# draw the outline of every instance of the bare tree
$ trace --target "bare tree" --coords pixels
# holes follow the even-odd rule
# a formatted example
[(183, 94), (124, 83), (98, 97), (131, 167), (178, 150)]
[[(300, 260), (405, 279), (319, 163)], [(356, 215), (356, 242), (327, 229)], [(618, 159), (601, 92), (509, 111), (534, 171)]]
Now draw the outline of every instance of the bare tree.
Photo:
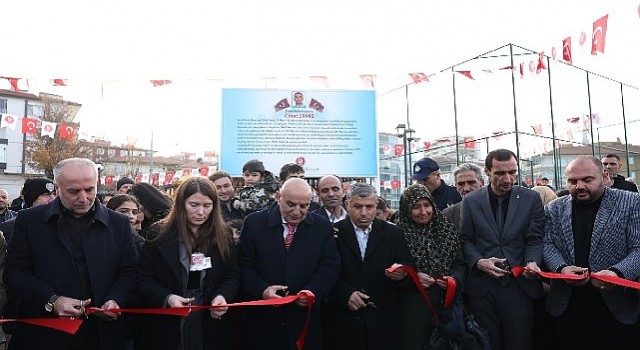
[[(42, 170), (48, 178), (53, 178), (53, 169), (58, 162), (64, 159), (74, 157), (91, 157), (91, 148), (87, 141), (77, 139), (77, 133), (74, 134), (72, 139), (60, 139), (60, 127), (58, 127), (53, 138), (39, 134), (35, 135), (25, 142), (25, 149), (27, 162), (29, 166), (35, 169)], [(74, 118), (82, 105), (67, 101), (58, 96), (40, 93), (40, 99), (43, 105), (41, 120), (50, 122), (61, 123), (73, 126), (77, 132), (79, 124), (73, 122)]]

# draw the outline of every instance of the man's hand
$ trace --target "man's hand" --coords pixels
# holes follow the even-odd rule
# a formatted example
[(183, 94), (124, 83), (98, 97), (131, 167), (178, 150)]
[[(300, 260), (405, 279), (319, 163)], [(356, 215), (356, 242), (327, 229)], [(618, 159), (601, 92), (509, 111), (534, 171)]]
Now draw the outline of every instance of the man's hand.
[(491, 257), (492, 258), (480, 259), (476, 263), (477, 268), (490, 276), (494, 278), (500, 278), (509, 275), (510, 271), (502, 269), (496, 266), (496, 264), (504, 264), (508, 261), (504, 258), (500, 259), (499, 258)]
[(262, 298), (266, 300), (273, 299), (282, 298), (282, 296), (277, 294), (277, 292), (282, 291), (287, 291), (289, 287), (282, 285), (272, 285), (270, 286), (269, 286), (264, 290), (262, 294)]
[[(228, 311), (228, 307), (218, 307), (210, 310), (211, 317), (215, 319), (219, 319)], [(212, 300), (211, 305), (213, 306), (225, 304), (227, 304), (227, 302), (223, 295), (218, 295)]]
[(527, 263), (523, 272), (523, 274), (526, 278), (530, 279), (534, 279), (538, 277), (537, 273), (542, 272), (535, 261), (531, 261)]
[(193, 298), (185, 298), (181, 296), (173, 294), (170, 296), (167, 301), (167, 306), (171, 308), (178, 307), (184, 307), (191, 306), (191, 302), (195, 299)]
[[(559, 272), (563, 274), (583, 275), (587, 273), (589, 269), (570, 265), (572, 266), (566, 266)], [(581, 286), (587, 284), (590, 280), (589, 276), (584, 278), (585, 279), (577, 280), (573, 280), (565, 279), (564, 281), (568, 284), (574, 286)]]
[(64, 296), (60, 296), (55, 300), (53, 307), (53, 312), (60, 317), (71, 318), (78, 318), (85, 314), (84, 309), (91, 303), (91, 299), (81, 300)]
[[(596, 279), (591, 279), (591, 284), (595, 287), (601, 290), (609, 290), (616, 286), (613, 284)], [(592, 275), (596, 275), (611, 276), (618, 277), (618, 275), (614, 272), (610, 270), (602, 270), (597, 272), (591, 273)]]
[(118, 309), (120, 308), (118, 304), (113, 300), (109, 300), (102, 305), (98, 311), (97, 309), (94, 313), (99, 317), (104, 320), (109, 321), (116, 320), (120, 314), (121, 313), (112, 312), (107, 310), (114, 309)]
[(359, 291), (354, 291), (351, 295), (348, 301), (347, 306), (350, 310), (355, 311), (356, 311), (367, 306), (367, 302), (369, 298), (369, 296)]
[(420, 272), (417, 273), (420, 282), (425, 289), (431, 287), (436, 281), (434, 278), (424, 273)]
[[(403, 269), (397, 269), (393, 272), (389, 272), (385, 269), (385, 275), (389, 278), (395, 281), (397, 281), (401, 280), (407, 276), (407, 272)], [(401, 266), (401, 264), (395, 263), (390, 267), (394, 267)]]
[[(307, 308), (308, 306), (308, 298), (306, 294), (300, 294), (298, 299), (295, 300), (295, 304), (300, 307), (303, 308)], [(301, 292), (304, 292), (314, 295), (311, 291), (307, 290), (301, 290)]]
[(453, 277), (449, 276), (444, 276), (441, 278), (439, 278), (435, 280), (435, 282), (437, 285), (439, 287), (446, 290), (448, 288), (448, 284), (447, 280), (449, 279), (453, 279), (455, 282), (455, 280)]

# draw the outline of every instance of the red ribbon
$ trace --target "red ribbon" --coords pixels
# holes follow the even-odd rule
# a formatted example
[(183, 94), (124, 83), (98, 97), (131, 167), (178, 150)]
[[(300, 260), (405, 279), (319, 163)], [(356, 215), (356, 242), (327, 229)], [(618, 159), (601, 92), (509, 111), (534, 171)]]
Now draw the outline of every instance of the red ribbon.
[(548, 272), (542, 272), (544, 271), (537, 272), (531, 269), (521, 266), (516, 266), (510, 271), (517, 277), (521, 275), (525, 270), (534, 272), (543, 277), (550, 279), (580, 280), (584, 280), (588, 277), (619, 286), (640, 290), (640, 283), (615, 276), (604, 275), (591, 273), (577, 274), (567, 274)]
[(207, 310), (228, 307), (255, 306), (277, 306), (291, 303), (306, 295), (307, 300), (307, 315), (305, 324), (296, 342), (298, 349), (302, 350), (306, 340), (312, 310), (315, 299), (315, 295), (308, 291), (302, 291), (297, 294), (275, 299), (250, 301), (227, 304), (222, 304), (214, 306), (210, 305), (203, 305), (167, 308), (116, 308), (104, 310), (94, 307), (88, 307), (86, 310), (87, 315), (100, 311), (107, 311), (115, 313), (149, 314), (162, 315), (169, 315), (187, 317), (192, 311)]
[[(416, 271), (409, 266), (403, 265), (396, 265), (386, 269), (387, 272), (391, 273), (399, 269), (406, 271), (420, 292), (430, 308), (434, 316), (434, 324), (436, 327), (439, 325), (439, 321), (438, 316), (424, 287), (420, 281)], [(455, 299), (456, 283), (454, 279), (449, 277), (440, 277), (435, 280), (446, 281), (447, 285), (445, 296), (444, 307), (449, 308), (453, 303)]]
[(73, 335), (76, 333), (83, 321), (79, 319), (61, 318), (35, 318), (31, 319), (0, 319), (0, 323), (17, 322), (35, 325), (49, 328), (65, 332)]

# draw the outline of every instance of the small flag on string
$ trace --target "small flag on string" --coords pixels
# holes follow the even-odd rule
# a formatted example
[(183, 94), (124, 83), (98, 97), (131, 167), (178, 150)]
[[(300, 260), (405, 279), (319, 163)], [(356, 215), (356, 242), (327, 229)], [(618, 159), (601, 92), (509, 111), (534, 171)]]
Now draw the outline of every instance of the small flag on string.
[(605, 47), (605, 43), (607, 28), (608, 14), (593, 22), (592, 46), (591, 53), (593, 55), (597, 55), (597, 52), (604, 53)]
[(153, 87), (157, 87), (170, 84), (173, 82), (170, 80), (150, 80), (151, 84), (152, 82)]
[(429, 82), (428, 76), (424, 73), (409, 73), (409, 75), (416, 85), (422, 82)]
[(563, 40), (563, 60), (564, 60), (570, 65), (572, 65), (572, 54), (571, 49), (572, 51), (571, 39), (571, 35)]
[(50, 80), (53, 86), (67, 86), (67, 79), (52, 79)]
[(56, 126), (57, 124), (53, 122), (43, 121), (42, 120), (41, 132), (41, 136), (47, 136), (53, 139), (54, 138)]
[(375, 88), (377, 78), (376, 75), (372, 74), (361, 74), (360, 77), (361, 81), (365, 87), (370, 88)]
[(36, 132), (37, 124), (38, 120), (33, 118), (28, 118), (28, 117), (22, 119), (22, 133), (26, 134), (28, 133), (34, 135), (36, 135), (37, 130)]
[(72, 139), (74, 138), (75, 130), (74, 126), (69, 124), (61, 124), (60, 127), (60, 138), (63, 139)]

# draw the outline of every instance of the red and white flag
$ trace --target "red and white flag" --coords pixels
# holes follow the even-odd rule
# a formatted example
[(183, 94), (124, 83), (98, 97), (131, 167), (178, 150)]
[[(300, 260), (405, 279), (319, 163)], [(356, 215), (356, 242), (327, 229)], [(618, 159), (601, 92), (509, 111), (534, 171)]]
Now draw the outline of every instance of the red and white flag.
[(572, 118), (567, 118), (567, 122), (574, 124), (579, 122), (580, 121), (580, 117), (570, 117)]
[(402, 144), (395, 144), (394, 147), (394, 152), (395, 156), (399, 156), (403, 154), (404, 148)]
[(10, 84), (11, 90), (15, 92), (19, 92), (18, 83), (19, 78), (7, 77), (0, 77), (6, 79)]
[(172, 171), (167, 171), (165, 175), (165, 181), (163, 182), (165, 186), (166, 185), (171, 184), (173, 181), (174, 176), (174, 172)]
[(283, 99), (277, 102), (274, 106), (275, 112), (278, 112), (290, 107), (289, 100), (288, 102), (287, 98), (283, 98)]
[(150, 80), (151, 84), (152, 82), (153, 87), (156, 87), (170, 84), (173, 82), (170, 80)]
[(429, 82), (428, 76), (424, 73), (409, 73), (409, 75), (416, 85), (422, 82)]
[(385, 181), (383, 181), (383, 185), (385, 189), (391, 189), (392, 185), (391, 186), (391, 181), (389, 180)]
[(608, 14), (593, 22), (593, 27), (592, 42), (591, 55), (597, 55), (597, 52), (604, 53), (605, 47), (605, 43), (607, 28)]
[(424, 143), (423, 141), (424, 148), (425, 150), (429, 150), (430, 149), (432, 144), (431, 143), (430, 141), (425, 141)]
[(383, 148), (383, 154), (386, 155), (390, 155), (391, 153), (391, 146), (389, 145), (384, 145)]
[(14, 130), (16, 129), (17, 121), (18, 117), (7, 114), (2, 114), (1, 125), (1, 127), (6, 127), (11, 129)]
[(538, 135), (542, 135), (542, 126), (541, 124), (537, 124), (532, 126), (533, 129), (535, 134)]
[(586, 43), (586, 34), (585, 32), (581, 32), (579, 39), (579, 45), (582, 46)]
[(398, 180), (393, 180), (392, 179), (391, 184), (392, 189), (399, 189), (400, 187), (400, 181)]
[(551, 51), (552, 55), (551, 53), (552, 56), (551, 56), (553, 60), (556, 60), (557, 55), (557, 51), (555, 46), (553, 46)]
[(75, 127), (72, 125), (62, 123), (64, 124), (60, 124), (60, 139), (73, 139), (75, 134)]
[(23, 118), (22, 121), (22, 133), (26, 134), (27, 133), (34, 135), (36, 135), (37, 131), (37, 126), (38, 120), (33, 118)]
[(321, 113), (323, 112), (325, 107), (323, 106), (324, 105), (315, 99), (313, 98), (310, 100), (309, 107)]
[(476, 144), (473, 136), (465, 136), (463, 139), (465, 149), (475, 149)]
[(522, 62), (519, 64), (519, 68), (520, 78), (523, 79), (524, 77), (524, 62)]
[(470, 79), (475, 80), (475, 79), (472, 75), (471, 71), (455, 71), (458, 73)]
[(572, 50), (571, 35), (563, 40), (563, 60), (565, 60), (568, 64), (572, 65)]
[(67, 86), (68, 84), (68, 83), (67, 79), (52, 79), (50, 80), (53, 86)]
[(372, 74), (363, 74), (359, 76), (364, 86), (368, 88), (375, 88), (377, 77), (376, 75)]
[(539, 74), (542, 70), (547, 69), (547, 68), (544, 62), (545, 58), (544, 51), (543, 51), (539, 53), (539, 55), (538, 62), (536, 68), (536, 74)]
[(57, 125), (57, 123), (45, 121), (42, 121), (41, 130), (41, 136), (47, 136), (53, 139), (55, 134), (55, 130)]

